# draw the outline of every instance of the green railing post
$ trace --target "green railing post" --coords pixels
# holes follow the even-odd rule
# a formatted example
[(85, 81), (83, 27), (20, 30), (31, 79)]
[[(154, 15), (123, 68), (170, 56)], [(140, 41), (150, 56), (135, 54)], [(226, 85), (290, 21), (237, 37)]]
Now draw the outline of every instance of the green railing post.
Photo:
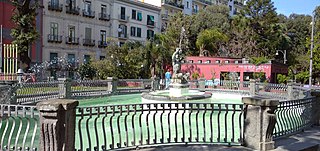
[(275, 100), (267, 99), (256, 97), (243, 97), (242, 100), (245, 106), (244, 127), (244, 145), (253, 149), (258, 150), (270, 150), (274, 149), (273, 133), (274, 127), (275, 129), (276, 119), (275, 110), (279, 104), (279, 100)]
[(55, 100), (43, 101), (37, 104), (37, 108), (39, 112), (40, 120), (40, 149), (38, 150), (45, 151), (71, 151), (75, 150), (75, 128), (76, 112), (76, 108), (78, 105), (78, 101), (72, 100), (60, 99)]

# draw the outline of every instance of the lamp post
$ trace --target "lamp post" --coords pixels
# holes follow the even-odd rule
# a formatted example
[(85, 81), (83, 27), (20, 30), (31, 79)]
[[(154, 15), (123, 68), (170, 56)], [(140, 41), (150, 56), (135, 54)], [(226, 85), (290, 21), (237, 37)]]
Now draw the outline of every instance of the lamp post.
[(283, 55), (284, 60), (284, 64), (286, 64), (287, 59), (286, 58), (286, 50), (281, 51), (283, 50), (276, 50), (276, 55), (279, 55), (278, 51), (279, 53), (280, 51)]
[(310, 67), (309, 72), (310, 70), (309, 75), (309, 89), (311, 89), (312, 83), (312, 66), (313, 52), (314, 36), (314, 28), (315, 18), (314, 13), (313, 11), (312, 20), (312, 24), (311, 22), (312, 26), (311, 35), (311, 39), (310, 54)]

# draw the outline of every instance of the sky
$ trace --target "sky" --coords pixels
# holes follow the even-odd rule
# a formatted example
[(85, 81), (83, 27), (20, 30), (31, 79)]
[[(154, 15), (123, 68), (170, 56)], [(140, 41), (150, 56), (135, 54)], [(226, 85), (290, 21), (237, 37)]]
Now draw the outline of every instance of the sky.
[(277, 13), (280, 13), (285, 15), (288, 16), (292, 13), (301, 14), (307, 14), (311, 15), (313, 10), (315, 9), (315, 7), (320, 5), (320, 0), (272, 0), (274, 3), (274, 5), (277, 9)]

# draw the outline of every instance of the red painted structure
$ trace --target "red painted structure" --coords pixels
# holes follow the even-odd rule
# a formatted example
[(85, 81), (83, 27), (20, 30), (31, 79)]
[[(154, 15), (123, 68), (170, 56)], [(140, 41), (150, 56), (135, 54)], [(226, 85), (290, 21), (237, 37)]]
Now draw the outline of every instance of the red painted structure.
[(185, 62), (181, 65), (182, 72), (189, 72), (191, 75), (195, 72), (199, 73), (200, 77), (203, 76), (207, 79), (218, 79), (223, 80), (222, 73), (238, 73), (239, 77), (237, 80), (243, 81), (247, 81), (251, 78), (253, 78), (253, 73), (257, 72), (261, 72), (265, 73), (266, 79), (272, 83), (277, 83), (276, 78), (277, 74), (283, 74), (288, 75), (288, 66), (284, 64), (275, 62), (276, 61), (271, 61), (268, 63), (262, 64), (257, 66), (253, 64), (249, 63), (248, 59), (235, 58), (215, 57), (195, 57), (186, 57)]
[[(11, 34), (11, 29), (14, 28), (15, 24), (15, 23), (11, 21), (11, 18), (13, 14), (14, 7), (11, 3), (10, 0), (0, 0), (0, 25), (2, 25), (3, 29), (3, 44), (11, 44), (11, 43), (13, 39), (10, 34)], [(42, 61), (42, 57), (41, 53), (42, 53), (41, 49), (42, 42), (40, 37), (32, 46), (30, 54), (30, 59), (31, 57), (32, 62), (40, 62)], [(40, 28), (42, 23), (41, 20), (41, 15), (38, 15), (36, 20), (37, 28), (41, 36), (41, 30)], [(39, 10), (39, 14), (41, 14), (41, 10)]]

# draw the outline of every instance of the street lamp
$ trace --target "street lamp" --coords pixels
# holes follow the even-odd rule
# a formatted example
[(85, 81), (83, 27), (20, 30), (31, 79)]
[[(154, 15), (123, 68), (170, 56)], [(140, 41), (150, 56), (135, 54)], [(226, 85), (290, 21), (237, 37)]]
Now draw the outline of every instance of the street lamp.
[(287, 59), (286, 58), (286, 50), (281, 51), (283, 50), (276, 50), (276, 55), (279, 55), (278, 51), (279, 53), (280, 51), (283, 55), (284, 60), (284, 64), (286, 64)]
[(311, 35), (311, 39), (310, 54), (310, 67), (309, 72), (310, 70), (309, 75), (309, 89), (311, 89), (312, 83), (312, 66), (313, 52), (314, 36), (314, 31), (315, 17), (314, 13), (315, 13), (313, 10), (312, 20), (312, 24), (311, 22), (312, 26)]

